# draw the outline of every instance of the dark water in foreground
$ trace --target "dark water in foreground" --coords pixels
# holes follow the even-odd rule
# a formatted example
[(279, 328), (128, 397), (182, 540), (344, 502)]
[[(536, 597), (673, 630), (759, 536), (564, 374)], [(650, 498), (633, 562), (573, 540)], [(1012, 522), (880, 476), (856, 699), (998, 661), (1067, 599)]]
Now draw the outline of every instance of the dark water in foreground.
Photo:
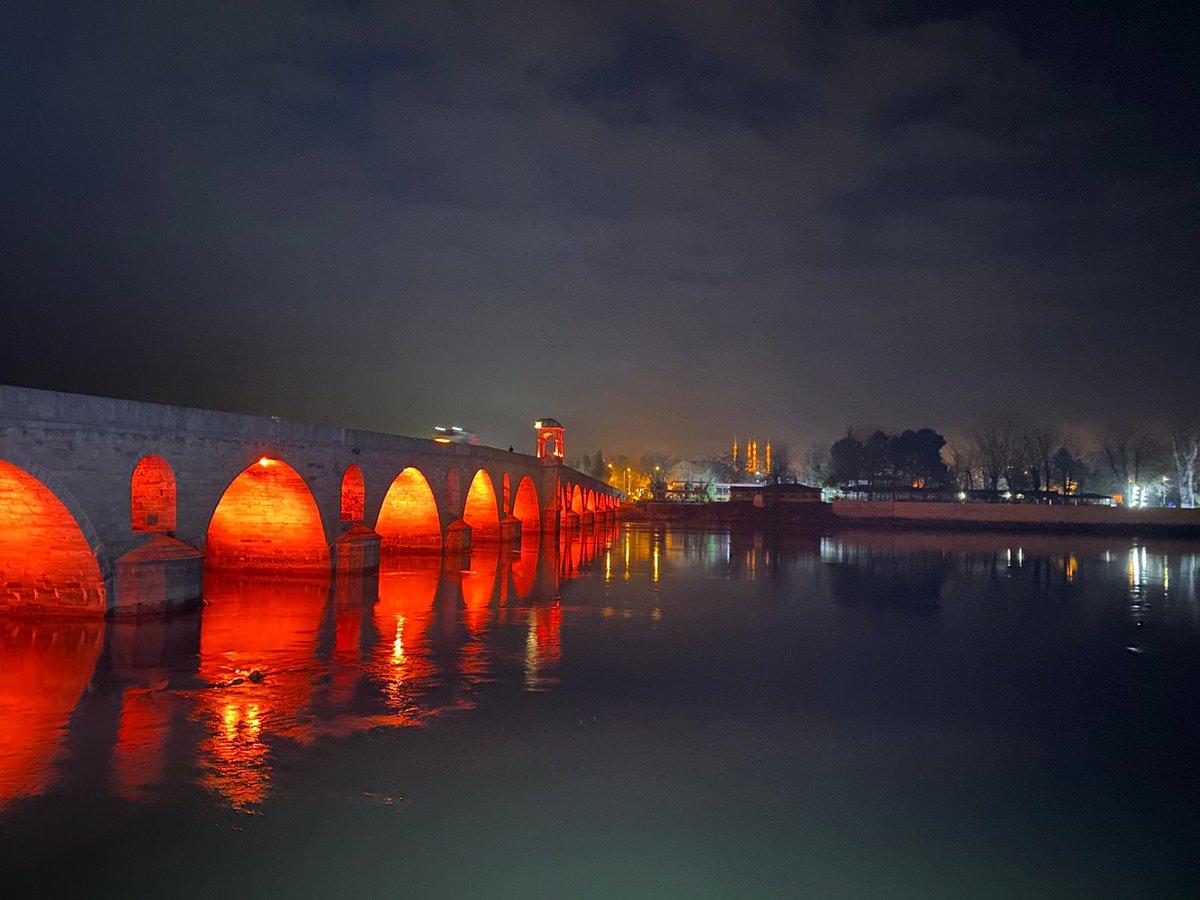
[(1077, 537), (848, 533), (822, 538), (722, 535), (629, 529), (555, 548), (527, 546), (518, 557), (477, 552), (464, 573), (418, 568), (381, 576), (377, 599), (361, 586), (214, 579), (202, 614), (139, 625), (0, 620), (0, 888), (20, 884), (90, 896), (317, 894), (486, 896), (755, 895), (803, 892), (830, 895), (1194, 894), (1200, 886), (1200, 572), (1200, 546)]

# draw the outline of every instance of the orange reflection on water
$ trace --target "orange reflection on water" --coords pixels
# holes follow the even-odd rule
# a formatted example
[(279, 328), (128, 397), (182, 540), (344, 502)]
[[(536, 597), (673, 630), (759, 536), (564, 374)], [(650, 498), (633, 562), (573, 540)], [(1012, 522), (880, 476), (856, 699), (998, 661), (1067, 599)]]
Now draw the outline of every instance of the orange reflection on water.
[(478, 633), (486, 626), (490, 613), (490, 606), (495, 590), (500, 554), (500, 549), (496, 545), (472, 548), (470, 559), (470, 567), (461, 573), (461, 585), (463, 601), (465, 609), (464, 620), (469, 632), (473, 635)]
[(56, 779), (53, 762), (59, 748), (69, 719), (94, 672), (102, 648), (104, 624), (100, 621), (46, 621), (13, 618), (0, 620), (0, 807), (14, 799), (42, 794)]
[(124, 689), (116, 742), (113, 751), (111, 775), (114, 795), (132, 801), (146, 801), (152, 787), (160, 782), (165, 766), (165, 747), (169, 724), (169, 711), (167, 695), (142, 688), (131, 687)]
[(201, 785), (227, 798), (237, 808), (261, 803), (269, 791), (272, 767), (264, 738), (268, 734), (302, 739), (310, 723), (309, 708), (312, 689), (312, 660), (329, 588), (328, 577), (287, 580), (275, 575), (256, 575), (209, 569), (205, 575), (206, 605), (201, 624), (199, 677), (210, 686), (198, 692), (195, 715), (205, 725), (209, 736), (200, 743)]
[(540, 690), (550, 683), (545, 674), (545, 670), (556, 665), (562, 658), (561, 641), (562, 607), (560, 600), (555, 599), (552, 605), (546, 608), (530, 607), (524, 661), (524, 685), (526, 690)]
[(536, 534), (527, 536), (523, 534), (519, 554), (513, 559), (511, 567), (513, 586), (518, 599), (524, 600), (530, 595), (536, 582), (538, 566), (540, 537)]
[(381, 568), (379, 580), (379, 601), (373, 610), (374, 624), (379, 637), (371, 656), (370, 671), (380, 684), (388, 708), (398, 716), (391, 724), (417, 724), (425, 715), (417, 702), (437, 671), (430, 658), (429, 634), (435, 598), (440, 579), (441, 558), (433, 557), (428, 559), (392, 560), (386, 568)]

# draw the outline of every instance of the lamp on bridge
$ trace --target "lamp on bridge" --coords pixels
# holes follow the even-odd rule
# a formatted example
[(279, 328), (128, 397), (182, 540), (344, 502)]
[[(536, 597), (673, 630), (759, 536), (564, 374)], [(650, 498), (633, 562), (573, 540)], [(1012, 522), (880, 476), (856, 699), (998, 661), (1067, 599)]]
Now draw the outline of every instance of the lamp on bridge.
[(564, 427), (554, 418), (543, 418), (535, 421), (534, 426), (537, 431), (536, 455), (538, 459), (554, 458), (561, 459), (564, 455), (563, 439)]

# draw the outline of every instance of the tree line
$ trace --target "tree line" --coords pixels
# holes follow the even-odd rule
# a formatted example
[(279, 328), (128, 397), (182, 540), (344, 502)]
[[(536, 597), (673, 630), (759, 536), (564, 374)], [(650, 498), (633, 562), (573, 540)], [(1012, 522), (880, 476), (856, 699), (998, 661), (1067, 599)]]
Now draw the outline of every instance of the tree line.
[(1128, 424), (1101, 429), (1088, 436), (1069, 435), (1060, 427), (1042, 424), (1022, 426), (1011, 421), (999, 420), (975, 428), (952, 442), (930, 427), (891, 434), (878, 430), (862, 437), (851, 429), (829, 447), (827, 455), (812, 452), (806, 460), (806, 479), (832, 486), (907, 487), (966, 490), (1051, 491), (1070, 495), (1089, 491), (1123, 495), (1134, 484), (1158, 501), (1193, 509), (1196, 504), (1196, 471), (1200, 450), (1200, 423), (1160, 427)]

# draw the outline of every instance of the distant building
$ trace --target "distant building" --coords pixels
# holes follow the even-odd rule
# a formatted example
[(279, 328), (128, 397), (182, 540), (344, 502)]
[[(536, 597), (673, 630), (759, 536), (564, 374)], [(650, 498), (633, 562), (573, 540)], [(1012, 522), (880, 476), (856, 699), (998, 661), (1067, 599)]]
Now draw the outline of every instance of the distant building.
[(805, 503), (820, 503), (822, 499), (821, 489), (802, 484), (733, 484), (729, 486), (729, 502), (749, 502), (760, 509), (780, 504)]

